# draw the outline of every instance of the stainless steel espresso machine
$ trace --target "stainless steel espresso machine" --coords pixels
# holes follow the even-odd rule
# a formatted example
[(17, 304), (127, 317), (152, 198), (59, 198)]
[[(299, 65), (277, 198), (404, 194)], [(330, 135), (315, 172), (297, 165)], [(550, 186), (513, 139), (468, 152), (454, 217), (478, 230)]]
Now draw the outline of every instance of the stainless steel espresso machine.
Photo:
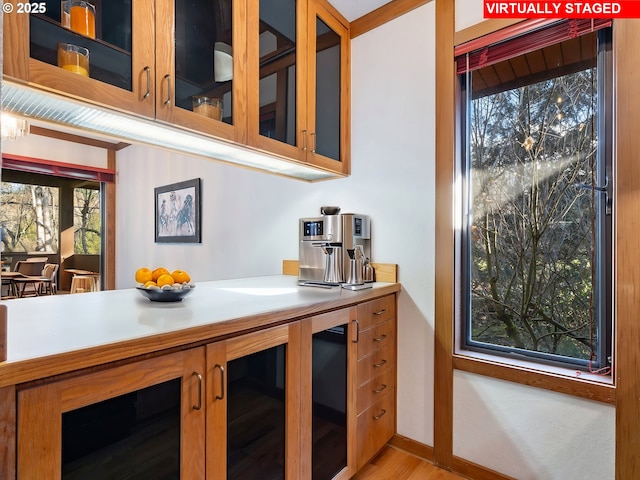
[(317, 217), (303, 218), (299, 219), (299, 284), (313, 286), (337, 286), (341, 285), (354, 288), (361, 288), (374, 279), (365, 274), (365, 268), (371, 257), (370, 218), (366, 215), (348, 213), (340, 214), (340, 207), (321, 207), (321, 216)]

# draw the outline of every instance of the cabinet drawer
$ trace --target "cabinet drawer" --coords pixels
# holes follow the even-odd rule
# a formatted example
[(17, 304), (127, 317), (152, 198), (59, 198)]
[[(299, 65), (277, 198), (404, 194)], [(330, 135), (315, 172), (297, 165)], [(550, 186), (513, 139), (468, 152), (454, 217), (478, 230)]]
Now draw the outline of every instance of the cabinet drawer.
[(395, 390), (391, 390), (378, 401), (358, 416), (357, 423), (357, 461), (356, 470), (360, 469), (376, 452), (380, 450), (395, 433)]
[(396, 372), (395, 368), (388, 368), (378, 375), (377, 375), (369, 381), (360, 386), (357, 391), (357, 412), (360, 413), (362, 412), (385, 395), (395, 388), (396, 382)]
[(394, 318), (381, 324), (376, 325), (373, 327), (359, 332), (357, 349), (358, 353), (358, 360), (371, 354), (374, 350), (383, 348), (390, 343), (395, 343), (395, 328), (396, 322)]
[(395, 295), (390, 295), (364, 303), (358, 306), (358, 317), (359, 327), (361, 332), (366, 329), (372, 326), (386, 321), (395, 317), (395, 307), (396, 303), (395, 299)]
[(364, 384), (377, 375), (382, 373), (386, 369), (394, 367), (396, 358), (395, 351), (395, 343), (389, 343), (381, 349), (375, 351), (370, 355), (357, 361), (357, 385), (359, 386)]

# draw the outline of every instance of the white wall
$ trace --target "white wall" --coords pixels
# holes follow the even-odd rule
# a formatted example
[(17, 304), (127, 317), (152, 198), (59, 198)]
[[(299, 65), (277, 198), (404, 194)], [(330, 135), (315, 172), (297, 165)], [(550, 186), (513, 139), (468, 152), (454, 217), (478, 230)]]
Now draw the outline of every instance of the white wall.
[(18, 155), (67, 163), (78, 164), (95, 167), (103, 168), (107, 168), (107, 151), (102, 148), (89, 146), (32, 134), (25, 137), (21, 137), (15, 140), (2, 141), (2, 153)]
[[(613, 406), (552, 392), (479, 376), (464, 372), (456, 372), (454, 376), (454, 455), (520, 479), (559, 480), (588, 479), (613, 479), (615, 468), (615, 410)], [(456, 32), (483, 21), (482, 0), (456, 0)]]

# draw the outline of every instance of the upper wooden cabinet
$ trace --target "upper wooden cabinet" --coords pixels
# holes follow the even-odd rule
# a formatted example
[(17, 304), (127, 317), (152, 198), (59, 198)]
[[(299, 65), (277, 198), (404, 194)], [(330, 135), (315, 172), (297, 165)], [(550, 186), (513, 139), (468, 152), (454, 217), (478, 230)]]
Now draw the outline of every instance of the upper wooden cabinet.
[[(222, 0), (185, 2), (178, 0), (96, 0), (95, 39), (63, 27), (60, 0), (48, 0), (45, 13), (11, 13), (4, 16), (4, 73), (7, 77), (104, 106), (174, 125), (341, 174), (349, 174), (349, 84), (350, 78), (348, 22), (324, 0)], [(75, 45), (89, 50), (89, 77), (58, 67), (57, 49), (60, 42)], [(205, 96), (204, 106), (193, 105)]]
[(263, 0), (249, 3), (248, 12), (248, 143), (260, 149), (345, 174), (349, 173), (349, 83), (350, 79), (348, 23), (327, 2), (299, 0)]
[[(155, 79), (153, 74), (155, 53), (154, 0), (120, 0), (98, 1), (95, 19), (95, 39), (62, 27), (61, 1), (45, 1), (45, 12), (28, 14), (19, 12), (18, 6), (28, 4), (14, 4), (13, 12), (4, 14), (3, 37), (3, 73), (10, 78), (33, 84), (95, 103), (150, 117), (155, 115)], [(58, 46), (61, 42), (85, 48), (89, 51), (89, 78), (58, 67)]]

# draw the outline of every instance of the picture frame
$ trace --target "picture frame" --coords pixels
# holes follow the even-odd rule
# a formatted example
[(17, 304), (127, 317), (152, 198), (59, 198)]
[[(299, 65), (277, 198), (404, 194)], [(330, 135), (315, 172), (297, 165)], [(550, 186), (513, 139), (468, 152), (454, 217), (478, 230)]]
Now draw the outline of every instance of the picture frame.
[(194, 179), (154, 188), (155, 212), (155, 243), (201, 243), (201, 178)]

